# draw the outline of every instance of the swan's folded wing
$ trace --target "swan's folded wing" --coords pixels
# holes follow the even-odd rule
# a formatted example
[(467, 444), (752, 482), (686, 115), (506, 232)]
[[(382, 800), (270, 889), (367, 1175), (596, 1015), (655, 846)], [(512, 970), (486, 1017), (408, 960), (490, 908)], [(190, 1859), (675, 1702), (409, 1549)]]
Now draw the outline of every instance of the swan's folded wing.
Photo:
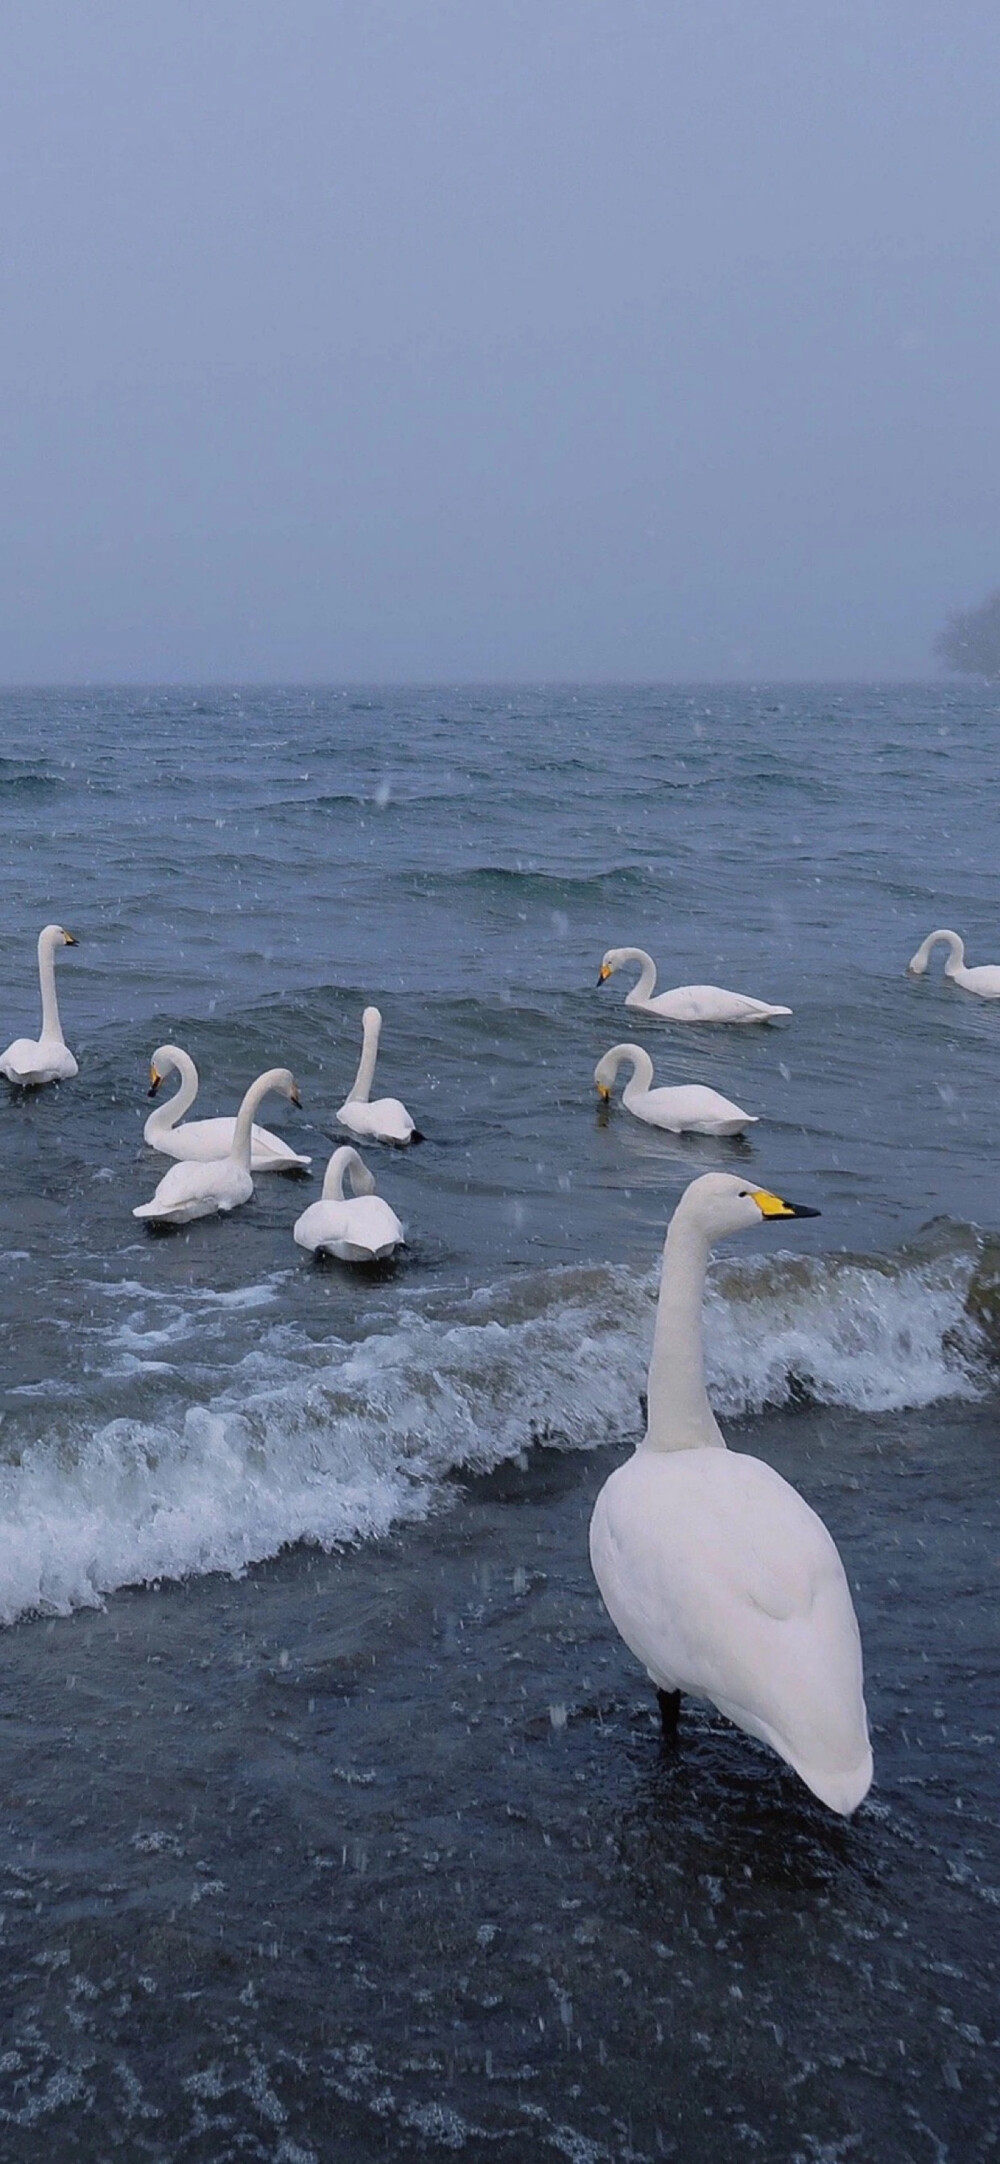
[(14, 1040), (0, 1056), (0, 1070), (11, 1079), (19, 1078), (34, 1071), (38, 1064), (40, 1047), (37, 1041), (29, 1040)]
[(729, 1579), (733, 1593), (760, 1615), (781, 1623), (808, 1616), (822, 1592), (844, 1574), (837, 1548), (824, 1524), (799, 1493), (764, 1461), (730, 1452), (727, 1465), (733, 1469), (725, 1498), (718, 1496), (716, 1567)]
[(347, 1237), (344, 1203), (320, 1199), (307, 1207), (293, 1224), (293, 1237), (296, 1243), (311, 1251)]
[(204, 1161), (182, 1160), (172, 1165), (159, 1182), (150, 1202), (139, 1207), (133, 1214), (147, 1217), (168, 1214), (193, 1202), (203, 1202), (224, 1208), (240, 1197), (228, 1191), (236, 1184), (230, 1176), (230, 1162), (226, 1157)]
[(251, 1165), (253, 1170), (259, 1171), (273, 1169), (309, 1168), (312, 1162), (311, 1157), (297, 1153), (280, 1137), (254, 1123), (252, 1130)]

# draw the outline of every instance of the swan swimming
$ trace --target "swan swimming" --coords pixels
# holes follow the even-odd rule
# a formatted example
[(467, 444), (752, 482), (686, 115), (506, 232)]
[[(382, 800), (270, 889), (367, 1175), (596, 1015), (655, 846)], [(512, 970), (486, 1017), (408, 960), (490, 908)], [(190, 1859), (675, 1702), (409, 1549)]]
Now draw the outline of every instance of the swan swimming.
[(233, 1142), (228, 1154), (206, 1161), (182, 1161), (171, 1166), (160, 1181), (151, 1200), (133, 1209), (133, 1216), (153, 1223), (181, 1224), (219, 1212), (226, 1213), (249, 1200), (255, 1192), (251, 1175), (251, 1132), (254, 1112), (265, 1095), (275, 1089), (299, 1106), (301, 1101), (294, 1078), (287, 1068), (274, 1068), (261, 1075), (247, 1090), (236, 1115)]
[(633, 1071), (623, 1090), (623, 1104), (639, 1120), (670, 1132), (722, 1136), (735, 1136), (757, 1120), (710, 1087), (697, 1084), (653, 1087), (653, 1063), (646, 1049), (634, 1044), (622, 1042), (609, 1050), (595, 1068), (594, 1081), (603, 1100), (609, 1101), (620, 1063), (631, 1062)]
[(939, 929), (928, 935), (907, 966), (907, 973), (916, 976), (923, 976), (926, 972), (930, 955), (935, 945), (942, 943), (950, 948), (949, 956), (944, 966), (944, 975), (962, 988), (985, 999), (1000, 999), (1000, 965), (981, 965), (966, 967), (964, 961), (964, 940), (952, 930)]
[(0, 1071), (9, 1081), (24, 1088), (38, 1087), (56, 1080), (71, 1079), (78, 1074), (78, 1063), (66, 1045), (61, 1025), (56, 992), (54, 958), (56, 949), (61, 946), (74, 946), (78, 943), (73, 935), (57, 924), (48, 924), (40, 933), (37, 946), (41, 999), (41, 1033), (38, 1040), (19, 1039), (12, 1042), (0, 1056)]
[(598, 982), (602, 984), (618, 969), (629, 962), (640, 964), (640, 978), (626, 995), (625, 1005), (657, 1017), (691, 1023), (724, 1022), (743, 1024), (766, 1021), (773, 1017), (790, 1015), (792, 1010), (786, 1006), (769, 1004), (751, 997), (710, 985), (686, 985), (655, 995), (656, 965), (648, 953), (633, 946), (607, 950), (601, 965)]
[(359, 1067), (348, 1097), (337, 1113), (338, 1122), (360, 1139), (376, 1140), (403, 1146), (420, 1138), (410, 1114), (400, 1100), (391, 1097), (369, 1102), (383, 1018), (377, 1007), (367, 1006), (362, 1015), (363, 1044)]
[[(194, 1059), (183, 1049), (169, 1044), (158, 1047), (151, 1059), (149, 1097), (155, 1096), (166, 1076), (175, 1071), (180, 1077), (180, 1088), (168, 1102), (151, 1112), (145, 1124), (144, 1139), (149, 1147), (181, 1161), (205, 1161), (227, 1155), (232, 1147), (236, 1123), (234, 1115), (179, 1123), (195, 1101), (200, 1084)], [(308, 1169), (312, 1159), (295, 1152), (281, 1138), (256, 1124), (252, 1125), (250, 1170), (254, 1173)]]
[(631, 1458), (612, 1473), (597, 1498), (590, 1529), (591, 1564), (611, 1620), (656, 1685), (665, 1733), (676, 1727), (681, 1692), (708, 1699), (735, 1724), (770, 1745), (829, 1809), (847, 1816), (868, 1792), (873, 1770), (864, 1699), (860, 1637), (847, 1580), (836, 1546), (823, 1523), (794, 1488), (765, 1462), (727, 1449), (707, 1399), (702, 1343), (702, 1301), (709, 1251), (718, 1238), (762, 1223), (818, 1214), (731, 1175), (715, 1173), (696, 1178), (681, 1196), (667, 1233), (649, 1375), (647, 1434)]
[[(404, 1241), (403, 1225), (386, 1201), (375, 1192), (375, 1177), (352, 1145), (340, 1145), (331, 1156), (324, 1177), (321, 1200), (313, 1203), (300, 1215), (293, 1228), (294, 1241), (312, 1253), (327, 1253), (345, 1262), (366, 1263), (387, 1259)], [(345, 1172), (350, 1178), (353, 1199), (344, 1198), (343, 1187)]]

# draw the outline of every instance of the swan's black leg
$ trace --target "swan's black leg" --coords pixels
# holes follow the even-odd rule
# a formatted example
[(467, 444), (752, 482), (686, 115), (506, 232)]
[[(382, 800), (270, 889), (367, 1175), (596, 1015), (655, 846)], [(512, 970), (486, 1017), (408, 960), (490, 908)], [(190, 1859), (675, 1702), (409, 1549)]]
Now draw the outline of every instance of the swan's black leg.
[(674, 1741), (677, 1736), (681, 1698), (681, 1693), (679, 1689), (669, 1692), (657, 1689), (657, 1700), (660, 1714), (662, 1735), (665, 1741)]

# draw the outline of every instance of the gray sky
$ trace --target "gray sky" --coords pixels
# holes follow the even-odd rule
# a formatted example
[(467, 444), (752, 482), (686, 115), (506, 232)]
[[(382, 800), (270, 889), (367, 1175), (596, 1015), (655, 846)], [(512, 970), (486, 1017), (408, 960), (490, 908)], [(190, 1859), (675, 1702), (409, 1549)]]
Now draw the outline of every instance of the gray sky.
[(10, 681), (924, 675), (943, 611), (1000, 583), (1000, 11), (995, 0), (175, 0), (5, 0), (0, 16), (0, 679)]

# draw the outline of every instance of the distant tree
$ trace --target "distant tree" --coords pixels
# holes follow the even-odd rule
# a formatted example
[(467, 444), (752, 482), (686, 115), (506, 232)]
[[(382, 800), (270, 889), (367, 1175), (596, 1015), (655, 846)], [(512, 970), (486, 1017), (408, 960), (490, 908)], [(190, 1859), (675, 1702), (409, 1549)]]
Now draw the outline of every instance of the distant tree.
[(1000, 680), (1000, 588), (988, 596), (980, 606), (970, 610), (953, 612), (935, 641), (935, 653), (952, 669), (984, 676), (991, 680)]

